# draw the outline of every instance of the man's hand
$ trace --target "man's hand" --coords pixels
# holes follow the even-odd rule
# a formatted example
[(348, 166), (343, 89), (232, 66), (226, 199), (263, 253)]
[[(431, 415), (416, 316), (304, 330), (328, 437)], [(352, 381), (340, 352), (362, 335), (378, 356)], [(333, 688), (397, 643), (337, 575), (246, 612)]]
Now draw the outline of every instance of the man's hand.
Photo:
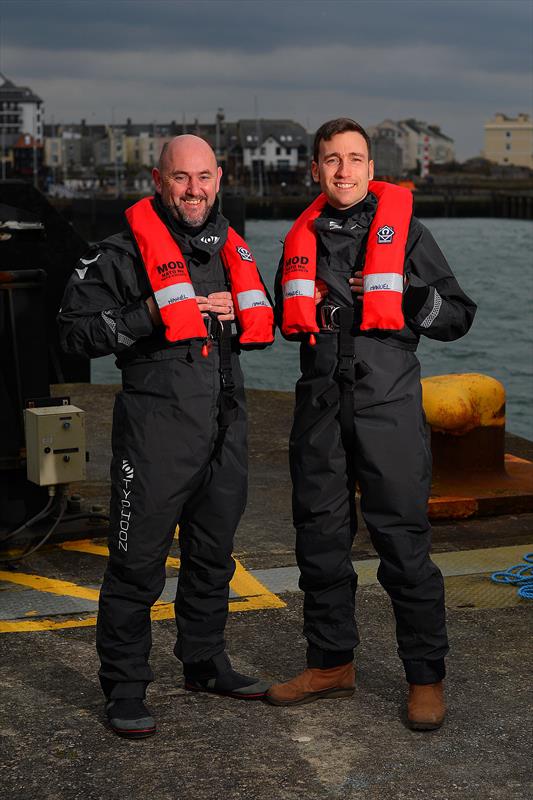
[(207, 317), (208, 313), (211, 309), (210, 304), (208, 297), (200, 296), (195, 296), (196, 301), (199, 309), (203, 317)]
[(232, 296), (230, 292), (216, 292), (208, 295), (208, 299), (211, 305), (211, 312), (216, 313), (220, 321), (231, 320), (235, 319), (234, 309)]
[(154, 325), (162, 325), (162, 320), (159, 309), (153, 297), (149, 296), (145, 301), (152, 321)]
[(357, 300), (362, 302), (364, 290), (363, 275), (362, 271), (358, 271), (354, 273), (354, 277), (350, 278), (348, 282), (349, 282), (351, 291), (357, 295)]
[(235, 317), (232, 296), (230, 292), (216, 292), (210, 294), (206, 297), (200, 296), (196, 296), (196, 301), (198, 305), (199, 309), (203, 316), (207, 316), (208, 312), (215, 313), (220, 321), (229, 320), (234, 320)]
[(315, 305), (317, 305), (325, 299), (329, 292), (327, 285), (323, 280), (317, 279), (315, 283)]

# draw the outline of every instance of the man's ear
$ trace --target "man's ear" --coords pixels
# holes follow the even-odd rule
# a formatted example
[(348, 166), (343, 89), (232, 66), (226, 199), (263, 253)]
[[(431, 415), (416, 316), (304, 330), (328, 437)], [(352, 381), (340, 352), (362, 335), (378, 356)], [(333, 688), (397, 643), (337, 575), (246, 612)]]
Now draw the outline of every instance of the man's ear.
[(162, 184), (160, 170), (156, 167), (155, 166), (152, 170), (152, 178), (157, 192), (161, 194), (161, 188)]
[(313, 159), (311, 166), (311, 171), (312, 177), (314, 182), (319, 183), (319, 168), (317, 163)]
[(374, 164), (373, 160), (370, 160), (369, 163), (369, 180), (373, 180), (374, 176)]

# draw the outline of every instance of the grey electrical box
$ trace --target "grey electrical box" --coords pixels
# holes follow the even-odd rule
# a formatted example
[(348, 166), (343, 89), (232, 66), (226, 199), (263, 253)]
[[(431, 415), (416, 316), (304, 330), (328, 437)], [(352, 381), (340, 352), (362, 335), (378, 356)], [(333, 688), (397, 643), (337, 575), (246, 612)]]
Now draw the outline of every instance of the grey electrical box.
[(25, 419), (27, 462), (27, 476), (29, 480), (41, 486), (48, 486), (85, 480), (85, 412), (73, 405), (31, 408), (25, 409)]

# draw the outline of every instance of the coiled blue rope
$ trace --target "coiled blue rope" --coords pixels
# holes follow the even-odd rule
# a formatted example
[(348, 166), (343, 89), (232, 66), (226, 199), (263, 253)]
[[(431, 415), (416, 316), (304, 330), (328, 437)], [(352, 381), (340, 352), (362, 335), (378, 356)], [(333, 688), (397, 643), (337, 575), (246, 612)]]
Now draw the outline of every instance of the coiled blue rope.
[(503, 571), (494, 572), (491, 576), (492, 581), (517, 586), (518, 588), (518, 596), (524, 599), (533, 599), (533, 553), (528, 553), (522, 557), (525, 563), (512, 566)]

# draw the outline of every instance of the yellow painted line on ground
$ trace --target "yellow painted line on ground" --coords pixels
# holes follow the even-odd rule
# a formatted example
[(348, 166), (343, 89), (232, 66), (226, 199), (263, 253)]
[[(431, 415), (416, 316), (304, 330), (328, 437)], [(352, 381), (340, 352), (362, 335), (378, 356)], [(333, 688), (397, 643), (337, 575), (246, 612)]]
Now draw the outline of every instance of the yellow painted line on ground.
[[(94, 544), (91, 540), (80, 540), (76, 541), (65, 542), (58, 545), (61, 549), (68, 551), (86, 553), (105, 557), (109, 557), (109, 551), (107, 546)], [(169, 556), (165, 564), (170, 567), (179, 568), (181, 559)]]
[(85, 619), (55, 620), (48, 619), (0, 621), (0, 633), (11, 633), (32, 632), (96, 626), (96, 617), (83, 618)]
[(87, 553), (104, 557), (109, 557), (109, 551), (107, 545), (99, 545), (90, 540), (78, 540), (76, 541), (69, 541), (58, 544), (58, 548), (68, 551)]
[[(230, 610), (255, 610), (261, 608), (278, 608), (285, 607), (285, 603), (270, 591), (245, 569), (241, 562), (235, 559), (236, 567), (235, 573), (230, 585), (232, 590), (244, 600), (230, 600)], [(107, 557), (109, 553), (107, 546), (97, 545), (90, 540), (80, 540), (63, 543), (59, 546), (65, 550), (93, 554)], [(179, 569), (181, 559), (174, 557), (168, 557), (166, 565)]]
[(267, 608), (284, 608), (286, 605), (278, 596), (273, 593), (256, 578), (248, 572), (238, 559), (234, 559), (236, 566), (234, 576), (230, 584), (230, 588), (242, 599), (236, 599), (230, 600), (229, 607), (229, 611), (236, 611), (257, 610)]
[(38, 591), (60, 595), (64, 596), (68, 596), (97, 601), (99, 596), (99, 590), (89, 588), (80, 586), (71, 582), (48, 578), (33, 574), (17, 573), (5, 571), (0, 571), (0, 581), (4, 581), (24, 586)]
[[(246, 570), (239, 560), (235, 559), (236, 568), (230, 587), (240, 598), (229, 600), (229, 612), (251, 611), (274, 608), (284, 608), (286, 604)], [(18, 584), (38, 591), (98, 601), (99, 590), (82, 587), (70, 582), (29, 574), (0, 571), (0, 580)], [(79, 619), (60, 620), (46, 619), (0, 621), (0, 633), (46, 631), (82, 627), (96, 626), (96, 616)], [(58, 547), (67, 551), (78, 552), (105, 557), (109, 555), (108, 546), (99, 545), (90, 540), (79, 540), (61, 543)], [(151, 620), (164, 620), (173, 619), (175, 615), (173, 603), (165, 603), (158, 601), (151, 610)], [(179, 568), (180, 558), (168, 557), (167, 566)]]

